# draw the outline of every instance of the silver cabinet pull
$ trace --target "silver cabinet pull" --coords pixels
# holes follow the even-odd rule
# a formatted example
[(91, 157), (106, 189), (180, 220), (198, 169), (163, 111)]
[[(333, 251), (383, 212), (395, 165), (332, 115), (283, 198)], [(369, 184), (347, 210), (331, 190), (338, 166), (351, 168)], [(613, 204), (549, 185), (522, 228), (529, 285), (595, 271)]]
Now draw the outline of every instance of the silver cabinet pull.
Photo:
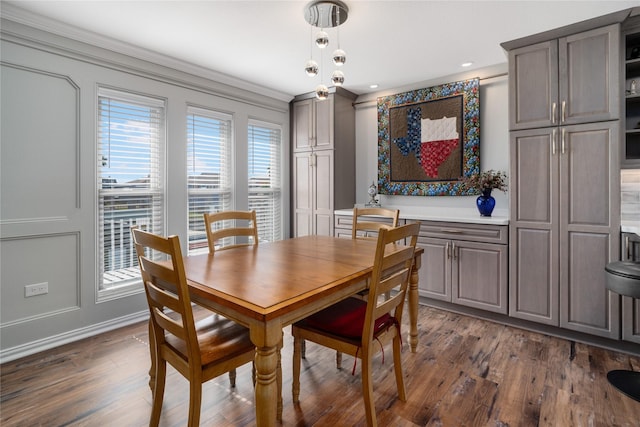
[(566, 119), (566, 101), (562, 101), (562, 123), (564, 123)]
[(553, 102), (552, 105), (552, 113), (551, 117), (552, 121), (552, 124), (555, 124), (556, 122), (557, 105), (556, 102)]
[(451, 258), (451, 254), (450, 249), (449, 242), (446, 242), (445, 247), (445, 248), (447, 259), (449, 259)]
[(562, 132), (562, 136), (561, 149), (561, 153), (564, 154), (565, 154), (565, 137), (566, 131), (563, 127)]
[(554, 128), (552, 131), (552, 140), (551, 144), (552, 148), (552, 155), (555, 155), (556, 153), (557, 135), (557, 129)]
[(452, 242), (452, 255), (453, 259), (457, 259), (456, 253), (456, 249), (455, 242)]

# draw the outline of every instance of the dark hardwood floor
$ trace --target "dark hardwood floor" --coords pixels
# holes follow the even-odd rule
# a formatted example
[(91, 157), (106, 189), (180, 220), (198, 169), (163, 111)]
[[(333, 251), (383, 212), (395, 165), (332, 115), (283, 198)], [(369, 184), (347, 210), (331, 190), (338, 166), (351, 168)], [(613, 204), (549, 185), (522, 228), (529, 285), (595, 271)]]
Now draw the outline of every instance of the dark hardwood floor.
[[(618, 392), (607, 382), (606, 373), (612, 369), (640, 369), (640, 358), (421, 306), (419, 317), (420, 340), (417, 354), (410, 353), (406, 342), (403, 355), (408, 401), (397, 400), (390, 348), (386, 349), (384, 365), (380, 355), (374, 364), (376, 407), (380, 426), (640, 426), (640, 404)], [(1, 365), (0, 422), (1, 426), (148, 426), (151, 403), (148, 376), (149, 361), (147, 324), (141, 323)], [(345, 355), (342, 370), (335, 369), (335, 352), (309, 343), (301, 377), (301, 405), (291, 403), (291, 338), (287, 328), (283, 353), (283, 426), (365, 426), (359, 370), (352, 376), (353, 359)], [(250, 426), (255, 424), (251, 366), (238, 369), (237, 387), (230, 390), (228, 377), (224, 375), (204, 384), (201, 426)], [(182, 426), (186, 424), (188, 405), (188, 383), (170, 367), (160, 426)]]

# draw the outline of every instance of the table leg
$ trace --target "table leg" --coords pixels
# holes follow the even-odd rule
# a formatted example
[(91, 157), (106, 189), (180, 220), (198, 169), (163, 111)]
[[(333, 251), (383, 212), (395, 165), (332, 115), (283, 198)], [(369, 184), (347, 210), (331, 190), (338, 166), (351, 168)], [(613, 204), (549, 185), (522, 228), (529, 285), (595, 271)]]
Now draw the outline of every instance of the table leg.
[(278, 348), (282, 339), (282, 329), (280, 325), (257, 324), (251, 326), (251, 338), (256, 347), (255, 365), (256, 369), (255, 401), (256, 411), (256, 427), (268, 427), (276, 426), (279, 385), (277, 380)]
[(410, 277), (408, 301), (409, 306), (410, 326), (409, 341), (411, 352), (415, 353), (417, 349), (418, 339), (417, 318), (418, 320), (418, 299), (419, 301), (418, 288), (419, 278), (418, 271), (421, 265), (420, 256), (414, 262)]

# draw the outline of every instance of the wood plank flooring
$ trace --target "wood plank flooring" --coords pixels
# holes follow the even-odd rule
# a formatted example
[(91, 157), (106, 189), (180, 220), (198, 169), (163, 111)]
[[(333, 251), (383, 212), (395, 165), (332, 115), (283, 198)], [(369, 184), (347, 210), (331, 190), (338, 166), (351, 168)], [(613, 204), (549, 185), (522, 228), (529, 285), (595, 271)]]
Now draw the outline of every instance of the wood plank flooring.
[[(421, 306), (419, 314), (420, 341), (417, 354), (410, 353), (406, 342), (403, 356), (408, 402), (397, 400), (390, 347), (385, 349), (384, 365), (380, 355), (374, 363), (374, 389), (378, 422), (383, 426), (640, 426), (640, 404), (618, 392), (607, 382), (606, 373), (612, 369), (640, 370), (640, 358)], [(148, 385), (149, 356), (147, 326), (143, 323), (100, 335), (0, 366), (0, 422), (2, 426), (147, 426), (150, 414), (151, 395)], [(309, 343), (307, 347), (307, 358), (302, 367), (300, 405), (291, 403), (291, 337), (287, 328), (283, 353), (283, 426), (362, 426), (366, 424), (361, 397), (359, 367), (351, 374), (353, 359), (344, 355), (342, 370), (335, 369), (335, 352)], [(204, 385), (201, 426), (255, 426), (251, 366), (238, 369), (237, 387), (231, 390), (226, 374)], [(184, 426), (188, 417), (188, 383), (170, 367), (160, 426)]]

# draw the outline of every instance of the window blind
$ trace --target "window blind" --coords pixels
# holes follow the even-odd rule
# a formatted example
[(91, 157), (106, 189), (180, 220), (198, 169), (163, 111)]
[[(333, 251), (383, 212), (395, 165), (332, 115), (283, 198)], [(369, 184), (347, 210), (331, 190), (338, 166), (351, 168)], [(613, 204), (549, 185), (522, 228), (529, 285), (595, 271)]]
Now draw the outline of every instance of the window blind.
[(164, 146), (165, 118), (164, 101), (108, 89), (100, 89), (98, 95), (98, 191), (100, 272), (99, 291), (109, 290), (139, 281), (139, 270), (130, 230), (132, 226), (138, 226), (143, 230), (160, 234), (164, 233), (164, 185), (161, 155)]
[(208, 252), (207, 239), (203, 216), (207, 212), (217, 212), (231, 209), (232, 203), (232, 159), (231, 155), (232, 137), (232, 119), (230, 115), (193, 107), (189, 107), (187, 118), (187, 161), (188, 203), (188, 250), (190, 254)]
[(248, 129), (248, 163), (249, 209), (256, 210), (260, 241), (273, 241), (282, 239), (282, 211), (281, 188), (281, 127), (277, 125), (250, 119)]

